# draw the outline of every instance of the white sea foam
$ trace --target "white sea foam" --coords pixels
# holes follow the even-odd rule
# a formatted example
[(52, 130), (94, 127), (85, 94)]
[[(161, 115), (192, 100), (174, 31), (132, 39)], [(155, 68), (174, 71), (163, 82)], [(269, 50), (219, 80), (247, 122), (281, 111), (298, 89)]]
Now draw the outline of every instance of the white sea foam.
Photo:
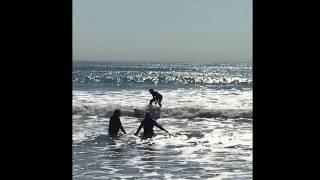
[[(252, 90), (218, 90), (202, 88), (204, 89), (190, 89), (166, 90), (158, 91), (164, 96), (161, 117), (156, 121), (171, 133), (169, 135), (155, 127), (156, 136), (150, 140), (143, 140), (133, 135), (137, 129), (143, 116), (143, 112), (151, 97), (147, 90), (126, 90), (119, 91), (115, 90), (99, 91), (73, 91), (73, 173), (75, 179), (123, 178), (134, 179), (186, 179), (192, 177), (198, 179), (226, 178), (235, 179), (252, 179)], [(121, 121), (128, 134), (113, 140), (107, 136), (109, 117), (116, 108), (122, 109)]]
[[(75, 62), (73, 68), (73, 179), (192, 179), (252, 179), (252, 66), (248, 64), (183, 64), (147, 63), (89, 62)], [(154, 129), (156, 136), (151, 139), (143, 140), (134, 135), (144, 115), (145, 109), (151, 98), (148, 88), (153, 88), (163, 95), (161, 114), (157, 122), (171, 133), (167, 134), (155, 127)], [(116, 108), (122, 110), (121, 122), (127, 133), (125, 136), (121, 132), (118, 138), (112, 139), (107, 135), (110, 116)]]
[[(209, 89), (205, 88), (200, 90), (198, 89), (186, 89), (170, 90), (166, 90), (158, 91), (164, 96), (162, 104), (166, 108), (170, 108), (189, 107), (209, 109), (252, 109), (252, 90), (238, 90), (234, 89), (228, 90), (221, 90)], [(146, 104), (148, 104), (150, 99), (152, 98), (148, 91), (149, 90), (121, 90), (119, 91), (73, 91), (73, 106), (77, 106), (86, 105), (88, 106), (93, 105), (102, 107), (103, 106), (111, 106), (116, 108), (121, 107), (144, 108)]]

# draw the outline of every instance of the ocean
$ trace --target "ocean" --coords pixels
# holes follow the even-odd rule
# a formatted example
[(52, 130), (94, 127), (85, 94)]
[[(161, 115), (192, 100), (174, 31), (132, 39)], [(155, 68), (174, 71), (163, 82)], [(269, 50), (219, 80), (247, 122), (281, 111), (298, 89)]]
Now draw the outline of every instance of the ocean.
[[(251, 63), (205, 64), (177, 63), (142, 63), (73, 61), (73, 176), (74, 180), (91, 179), (247, 179), (252, 179), (252, 67)], [(151, 87), (163, 95), (161, 114), (157, 122), (167, 130), (168, 134), (154, 126), (156, 136), (151, 139), (143, 140), (134, 135), (143, 117), (143, 113), (151, 97), (148, 91)], [(121, 131), (119, 138), (112, 139), (108, 137), (108, 131), (109, 119), (115, 109), (122, 110), (121, 122), (127, 133), (125, 136)]]

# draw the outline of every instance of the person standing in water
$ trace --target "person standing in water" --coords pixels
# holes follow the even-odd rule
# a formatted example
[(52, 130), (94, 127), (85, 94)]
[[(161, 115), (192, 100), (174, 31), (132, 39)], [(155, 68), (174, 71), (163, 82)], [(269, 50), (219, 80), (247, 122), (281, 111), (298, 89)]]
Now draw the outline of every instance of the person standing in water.
[(116, 137), (119, 131), (120, 128), (122, 130), (125, 135), (126, 133), (126, 132), (123, 127), (120, 120), (121, 112), (120, 110), (115, 110), (113, 114), (110, 118), (109, 127), (109, 135), (113, 137)]
[(156, 126), (160, 129), (168, 133), (170, 133), (166, 130), (154, 120), (151, 118), (150, 113), (146, 113), (145, 115), (145, 119), (141, 121), (141, 123), (138, 129), (137, 128), (137, 132), (133, 135), (138, 135), (138, 134), (143, 126), (144, 130), (143, 137), (146, 138), (150, 138), (154, 136), (155, 135), (153, 129), (154, 126)]
[(153, 99), (151, 99), (149, 104), (150, 106), (153, 102), (157, 103), (157, 101), (160, 107), (163, 106), (161, 104), (162, 98), (163, 98), (161, 94), (156, 91), (155, 91), (152, 89), (149, 90), (150, 93), (153, 97)]

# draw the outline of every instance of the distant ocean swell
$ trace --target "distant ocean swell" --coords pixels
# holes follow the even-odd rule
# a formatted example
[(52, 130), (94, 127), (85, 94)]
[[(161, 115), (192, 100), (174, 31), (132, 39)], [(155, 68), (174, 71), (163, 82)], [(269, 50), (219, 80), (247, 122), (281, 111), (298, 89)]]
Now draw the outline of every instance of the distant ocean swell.
[(208, 87), (212, 86), (245, 87), (252, 88), (252, 66), (244, 64), (244, 65), (239, 64), (229, 65), (193, 65), (157, 64), (113, 64), (93, 65), (89, 66), (81, 63), (73, 66), (73, 85), (100, 85), (110, 87), (128, 87), (151, 86), (169, 87), (174, 86), (187, 87), (192, 86), (204, 86)]

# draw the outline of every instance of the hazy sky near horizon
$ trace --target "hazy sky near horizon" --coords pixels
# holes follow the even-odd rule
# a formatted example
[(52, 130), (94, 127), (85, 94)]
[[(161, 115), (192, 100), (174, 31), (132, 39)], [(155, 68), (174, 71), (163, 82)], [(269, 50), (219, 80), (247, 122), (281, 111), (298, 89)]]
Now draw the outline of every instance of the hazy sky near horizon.
[(252, 62), (252, 0), (73, 0), (73, 60), (101, 60), (112, 61), (116, 60), (127, 61), (166, 61), (170, 62), (193, 61), (216, 62)]

